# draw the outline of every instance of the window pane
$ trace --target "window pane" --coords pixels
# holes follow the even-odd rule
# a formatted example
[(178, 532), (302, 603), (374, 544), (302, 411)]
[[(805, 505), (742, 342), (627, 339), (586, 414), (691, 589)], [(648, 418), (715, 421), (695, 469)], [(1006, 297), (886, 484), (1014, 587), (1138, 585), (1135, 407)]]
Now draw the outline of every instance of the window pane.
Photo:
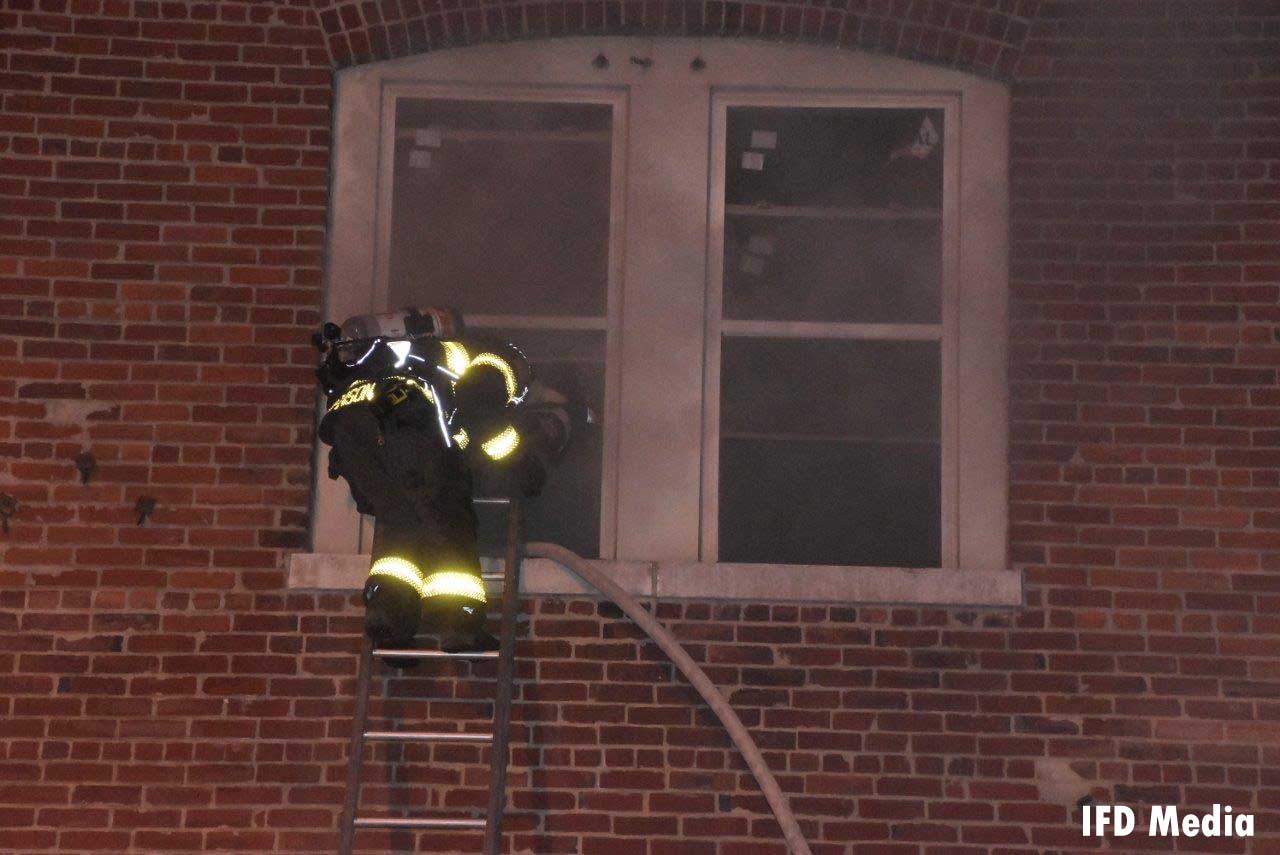
[(882, 440), (937, 440), (939, 436), (940, 369), (939, 348), (937, 342), (816, 340), (755, 338), (725, 338), (722, 351), (721, 423), (723, 432), (759, 432), (785, 434), (858, 436)]
[[(566, 452), (551, 468), (542, 494), (524, 503), (524, 539), (558, 543), (585, 557), (599, 557), (600, 514), (603, 449), (603, 423), (598, 423), (582, 429), (576, 428)], [(521, 349), (531, 362), (536, 380), (564, 394), (570, 401), (589, 406), (598, 420), (603, 417), (605, 389), (605, 332), (519, 329), (472, 329), (469, 334), (511, 342)], [(505, 510), (480, 506), (481, 538), (486, 554), (499, 554), (503, 541)], [(477, 493), (486, 493), (484, 478), (479, 478)]]
[[(470, 315), (605, 317), (609, 250), (612, 107), (592, 104), (403, 98), (397, 102), (389, 277), (389, 305), (446, 305)], [(602, 425), (576, 433), (564, 456), (552, 468), (542, 495), (525, 504), (524, 538), (556, 542), (587, 556), (599, 555), (602, 454)], [(533, 364), (538, 379), (599, 414), (603, 412), (605, 332), (538, 329), (482, 329), (472, 326), (470, 334), (510, 341), (522, 349)], [(489, 506), (479, 507), (485, 553), (493, 552), (503, 544), (503, 511)], [(489, 490), (481, 476), (476, 489), (482, 494)]]
[(938, 109), (773, 107), (730, 107), (727, 116), (726, 204), (829, 207), (874, 207), (937, 210), (941, 208), (943, 111)]
[(728, 216), (725, 224), (724, 317), (735, 320), (781, 320), (868, 323), (937, 323), (941, 321), (940, 300), (941, 256), (940, 231), (936, 222), (907, 220), (895, 222), (842, 219), (833, 220)]
[(610, 204), (611, 108), (605, 105), (400, 98), (397, 104), (388, 297), (392, 306), (434, 304), (453, 306), (466, 313), (601, 316), (605, 315)]
[(870, 323), (940, 323), (942, 154), (942, 110), (862, 108), (857, 109), (737, 107), (728, 109), (725, 187), (724, 317), (737, 320), (791, 320)]
[(725, 338), (722, 351), (719, 522), (719, 559), (731, 562), (788, 563), (924, 567), (940, 566), (940, 350), (937, 342), (828, 341)]

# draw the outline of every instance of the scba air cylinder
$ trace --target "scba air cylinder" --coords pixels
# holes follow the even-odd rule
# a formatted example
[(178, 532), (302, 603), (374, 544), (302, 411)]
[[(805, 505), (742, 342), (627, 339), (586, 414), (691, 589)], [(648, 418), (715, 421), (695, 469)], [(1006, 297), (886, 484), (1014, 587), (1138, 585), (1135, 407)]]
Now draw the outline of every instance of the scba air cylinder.
[(348, 319), (342, 325), (343, 337), (350, 340), (361, 340), (379, 338), (390, 340), (427, 336), (447, 339), (459, 337), (463, 331), (462, 316), (455, 309), (434, 307), (420, 308), (407, 307), (393, 312), (359, 315)]

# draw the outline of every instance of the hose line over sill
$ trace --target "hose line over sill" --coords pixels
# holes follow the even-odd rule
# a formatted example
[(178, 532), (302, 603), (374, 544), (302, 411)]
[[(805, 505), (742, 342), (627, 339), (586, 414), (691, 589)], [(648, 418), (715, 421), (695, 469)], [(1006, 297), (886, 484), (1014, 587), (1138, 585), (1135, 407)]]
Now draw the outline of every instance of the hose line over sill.
[(533, 542), (525, 545), (525, 555), (549, 559), (569, 569), (619, 607), (656, 642), (717, 715), (750, 768), (776, 819), (792, 855), (811, 855), (811, 851), (801, 832), (797, 821), (775, 778), (768, 768), (758, 747), (736, 713), (722, 694), (669, 631), (633, 597), (584, 559), (564, 547), (549, 543)]

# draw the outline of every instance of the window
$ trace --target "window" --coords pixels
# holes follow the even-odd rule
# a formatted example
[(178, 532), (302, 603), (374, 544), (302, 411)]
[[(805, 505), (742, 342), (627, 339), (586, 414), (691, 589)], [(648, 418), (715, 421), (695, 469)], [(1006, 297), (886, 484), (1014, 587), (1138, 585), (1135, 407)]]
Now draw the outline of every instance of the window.
[(713, 98), (713, 191), (709, 286), (704, 541), (725, 562), (941, 568), (954, 553), (951, 508), (956, 445), (944, 442), (943, 416), (952, 411), (955, 334), (949, 327), (955, 287), (944, 272), (943, 185), (956, 165), (942, 139), (953, 104), (946, 98), (723, 94)]
[[(620, 178), (613, 174), (621, 140), (615, 129), (623, 106), (606, 92), (561, 93), (566, 100), (550, 101), (538, 94), (445, 89), (408, 84), (387, 87), (387, 109), (394, 112), (394, 129), (387, 135), (390, 178), (380, 184), (386, 227), (381, 234), (379, 269), (387, 271), (375, 284), (375, 303), (390, 307), (444, 305), (461, 310), (470, 334), (512, 341), (526, 354), (539, 380), (602, 415), (608, 410), (605, 398), (610, 322), (618, 317), (616, 274), (618, 241), (611, 241), (611, 223), (619, 216)], [(587, 557), (602, 555), (601, 531), (605, 428), (580, 432), (550, 475), (542, 495), (526, 505), (525, 532), (532, 539), (553, 540)], [(481, 525), (495, 530), (503, 512), (480, 506)]]
[[(408, 304), (457, 306), (473, 332), (507, 337), (525, 349), (543, 379), (599, 412), (602, 424), (559, 465), (544, 495), (530, 505), (527, 533), (610, 563), (635, 589), (657, 595), (999, 603), (1020, 602), (1018, 579), (1006, 570), (1006, 404), (1005, 355), (1007, 96), (1001, 84), (894, 59), (796, 46), (679, 40), (569, 39), (451, 51), (344, 71), (339, 76), (326, 314), (333, 319)], [(321, 556), (356, 556), (371, 533), (319, 466), (312, 557), (298, 556), (296, 584), (315, 583)], [(544, 568), (529, 580), (550, 590), (571, 589)]]

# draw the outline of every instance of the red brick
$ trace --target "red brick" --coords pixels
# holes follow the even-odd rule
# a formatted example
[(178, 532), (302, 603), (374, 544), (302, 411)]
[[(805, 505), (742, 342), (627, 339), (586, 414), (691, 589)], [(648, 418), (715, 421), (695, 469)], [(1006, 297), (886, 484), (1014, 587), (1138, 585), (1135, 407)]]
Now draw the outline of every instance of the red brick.
[[(527, 21), (537, 35), (627, 27), (814, 38), (1013, 79), (1011, 553), (1025, 578), (1029, 606), (1020, 610), (844, 609), (663, 604), (682, 637), (704, 653), (803, 814), (860, 817), (805, 826), (816, 848), (896, 852), (953, 846), (1069, 849), (1079, 841), (1064, 808), (1039, 800), (1033, 758), (1080, 758), (1078, 771), (1099, 784), (1151, 781), (1178, 801), (1214, 787), (1256, 788), (1278, 761), (1272, 699), (1280, 631), (1276, 550), (1276, 303), (1274, 129), (1258, 120), (1280, 92), (1243, 62), (1205, 63), (1249, 48), (1186, 10), (1094, 9), (1070, 2), (1036, 8), (900, 7), (845, 19), (844, 9), (529, 6), (515, 18), (457, 10), (446, 23), (467, 40)], [(0, 789), (4, 849), (333, 851), (360, 614), (353, 595), (283, 590), (283, 551), (300, 547), (305, 526), (311, 378), (281, 337), (301, 340), (319, 311), (331, 72), (327, 66), (445, 46), (445, 16), (410, 4), (281, 5), (35, 0), (11, 4), (20, 26), (0, 27), (9, 88), (0, 125), (0, 191), (6, 195), (0, 356), (26, 360), (8, 399), (29, 395), (31, 410), (0, 408), (0, 454), (12, 453), (11, 488), (30, 506), (0, 545), (0, 630), (11, 644), (8, 717), (0, 721), (21, 785)], [(516, 850), (781, 853), (784, 849), (740, 761), (686, 684), (626, 624), (601, 620), (591, 601), (537, 600), (533, 601), (517, 738), (510, 823)], [(468, 784), (453, 804), (483, 803), (482, 754), (471, 749), (418, 756), (425, 773)], [(80, 428), (44, 426), (42, 397), (81, 394), (126, 404)], [(450, 699), (422, 713), (449, 723), (476, 714), (486, 682), (420, 677)], [(82, 488), (68, 462), (85, 440), (102, 461), (94, 486)], [(162, 512), (140, 530), (128, 512), (143, 489), (162, 495)], [(1164, 128), (1145, 93), (1179, 80), (1160, 109), (1191, 117)], [(454, 835), (440, 846), (474, 851), (478, 835)], [(1210, 112), (1238, 117), (1225, 125), (1195, 119)], [(1156, 65), (1114, 57), (1158, 55)], [(254, 384), (227, 398), (225, 383)]]

